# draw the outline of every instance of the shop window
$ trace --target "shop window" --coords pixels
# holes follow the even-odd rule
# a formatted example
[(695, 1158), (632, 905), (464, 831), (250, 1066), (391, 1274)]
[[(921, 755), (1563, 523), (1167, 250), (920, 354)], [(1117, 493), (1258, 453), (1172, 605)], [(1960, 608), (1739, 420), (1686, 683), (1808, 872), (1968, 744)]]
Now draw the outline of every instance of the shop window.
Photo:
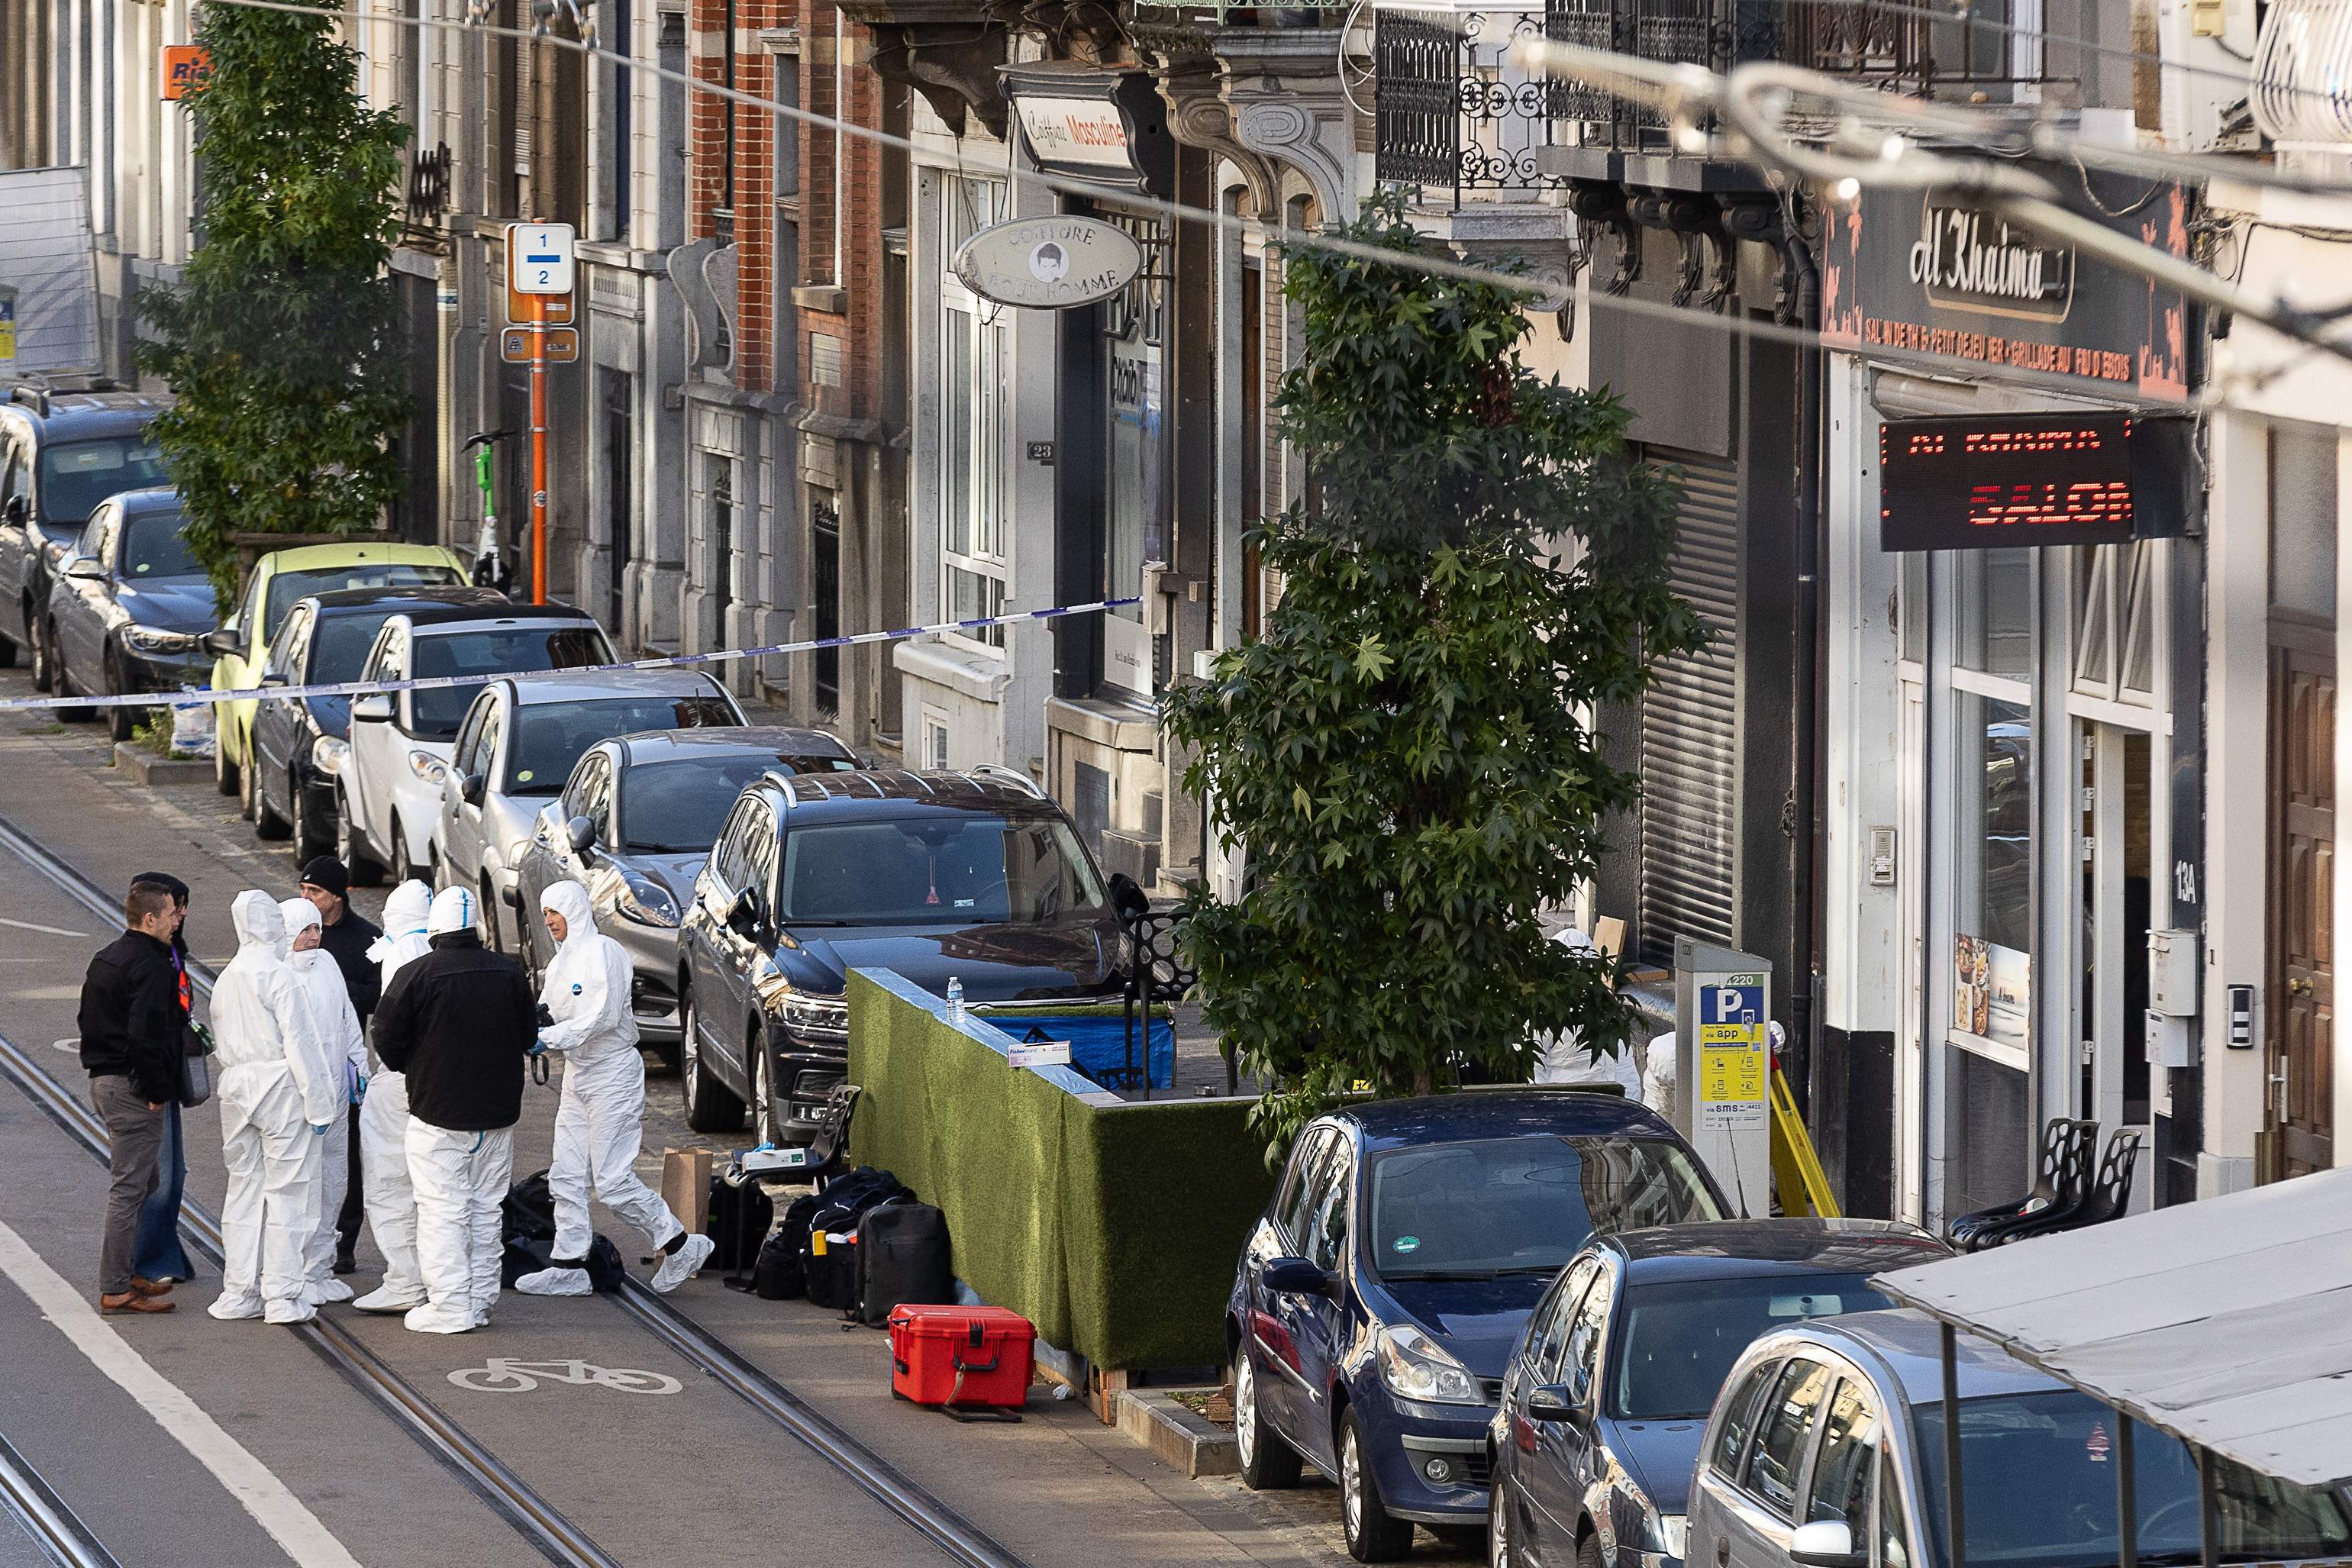
[(2031, 1013), (2033, 841), (2032, 719), (2027, 706), (1964, 690), (1956, 693), (1962, 764), (1957, 783), (1956, 879), (1953, 1027), (1958, 1031), (2022, 1049), (2028, 1043)]
[[(980, 299), (943, 269), (939, 363), (941, 432), (939, 478), (942, 619), (981, 619), (1001, 615), (1005, 596), (1006, 559), (1003, 516), (1007, 337), (1000, 307)], [(943, 264), (971, 235), (1002, 216), (1003, 182), (956, 177), (946, 181)], [(996, 647), (1004, 646), (1002, 626), (963, 633), (968, 640)]]
[(2074, 554), (2074, 645), (2072, 670), (2072, 689), (2082, 694), (2146, 705), (2153, 702), (2157, 546), (2147, 542), (2078, 548)]
[(1962, 667), (1993, 676), (2024, 679), (2031, 674), (2033, 613), (2032, 551), (2022, 549), (1952, 552), (1957, 572), (1958, 644), (1955, 661)]
[(1928, 553), (1924, 552), (1906, 552), (1900, 555), (1900, 595), (1896, 606), (1899, 658), (1909, 662), (1924, 664), (1927, 658), (1929, 609), (1928, 577)]

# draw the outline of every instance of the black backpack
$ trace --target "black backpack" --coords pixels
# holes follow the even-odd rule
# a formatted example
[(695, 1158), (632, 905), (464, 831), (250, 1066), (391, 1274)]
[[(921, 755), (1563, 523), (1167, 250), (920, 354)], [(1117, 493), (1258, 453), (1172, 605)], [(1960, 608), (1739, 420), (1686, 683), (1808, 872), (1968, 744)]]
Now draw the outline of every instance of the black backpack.
[(803, 1254), (805, 1295), (813, 1306), (845, 1310), (855, 1304), (857, 1295), (856, 1242), (860, 1221), (868, 1211), (893, 1201), (911, 1201), (913, 1196), (889, 1172), (866, 1166), (833, 1182), (822, 1194), (820, 1205), (810, 1216)]
[(866, 1211), (860, 1219), (855, 1253), (856, 1300), (847, 1310), (853, 1319), (875, 1329), (887, 1328), (891, 1311), (902, 1303), (949, 1304), (953, 1302), (953, 1274), (948, 1226), (941, 1209), (909, 1200), (887, 1203)]
[[(546, 1171), (541, 1171), (514, 1184), (502, 1201), (502, 1239), (501, 1279), (503, 1287), (511, 1289), (522, 1276), (548, 1268), (551, 1261), (556, 1227)], [(600, 1235), (593, 1237), (584, 1265), (595, 1290), (607, 1292), (618, 1289), (625, 1269), (617, 1249), (611, 1241)]]
[(716, 1246), (707, 1267), (736, 1272), (752, 1265), (773, 1221), (773, 1204), (758, 1181), (748, 1181), (739, 1187), (729, 1184), (723, 1178), (714, 1175), (711, 1182), (706, 1233)]
[(824, 1200), (812, 1192), (794, 1199), (786, 1210), (781, 1225), (761, 1247), (753, 1272), (755, 1291), (761, 1299), (772, 1300), (802, 1298), (806, 1293), (805, 1255), (810, 1231), (810, 1222)]

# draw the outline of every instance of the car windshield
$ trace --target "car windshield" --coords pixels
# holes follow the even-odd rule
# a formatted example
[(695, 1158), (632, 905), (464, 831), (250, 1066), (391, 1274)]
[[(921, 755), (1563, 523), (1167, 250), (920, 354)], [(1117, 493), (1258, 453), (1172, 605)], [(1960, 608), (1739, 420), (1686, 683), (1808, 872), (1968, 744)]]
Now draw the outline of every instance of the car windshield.
[[(411, 674), (416, 678), (459, 675), (492, 676), (501, 673), (577, 668), (609, 662), (611, 653), (601, 630), (588, 625), (536, 623), (438, 634), (421, 632), (414, 642)], [(452, 739), (479, 689), (478, 684), (413, 691), (409, 733), (422, 739)]]
[[(520, 795), (552, 795), (558, 793), (579, 758), (596, 742), (622, 734), (733, 725), (738, 720), (729, 703), (716, 695), (666, 696), (651, 695), (583, 700), (554, 700), (525, 704), (517, 710), (503, 793)], [(735, 792), (730, 791), (724, 804), (731, 805)]]
[(463, 575), (446, 564), (358, 562), (341, 566), (278, 572), (271, 577), (264, 615), (263, 637), (272, 637), (295, 603), (307, 596), (344, 589), (451, 586), (463, 585)]
[(770, 769), (791, 773), (856, 770), (856, 763), (847, 758), (759, 752), (691, 757), (633, 765), (623, 774), (622, 812), (628, 850), (659, 854), (701, 854), (710, 848), (741, 790)]
[(313, 637), (310, 668), (304, 679), (314, 683), (357, 679), (375, 636), (395, 610), (388, 608), (321, 617)]
[(949, 809), (887, 820), (790, 827), (783, 840), (779, 915), (782, 922), (875, 926), (1034, 922), (1104, 907), (1103, 887), (1068, 825), (1057, 817), (1012, 818)]
[(169, 481), (159, 448), (144, 434), (52, 444), (41, 449), (39, 496), (44, 522), (50, 527), (81, 524), (105, 499), (124, 491), (156, 487)]
[[(1968, 1563), (2024, 1564), (2035, 1568), (2103, 1568), (2118, 1561), (2115, 1410), (2072, 1389), (1966, 1399), (1959, 1405)], [(2272, 1479), (2213, 1455), (2220, 1550), (2223, 1562), (2337, 1557), (2352, 1553), (2352, 1532), (2344, 1511), (2329, 1495)], [(2180, 1440), (2142, 1424), (2134, 1432), (2138, 1556), (2142, 1563), (2195, 1563), (2200, 1559), (2199, 1487), (2195, 1462)], [(1944, 1406), (1938, 1402), (1915, 1410), (1924, 1520), (1944, 1520)], [(1931, 1529), (1938, 1562), (1943, 1556), (1942, 1531)]]
[(1886, 1308), (1892, 1303), (1866, 1286), (1864, 1274), (1845, 1273), (1665, 1281), (1631, 1287), (1625, 1295), (1622, 1330), (1616, 1336), (1611, 1376), (1610, 1412), (1620, 1419), (1704, 1421), (1734, 1363), (1753, 1340), (1769, 1330), (1811, 1318)]
[(1694, 1162), (1680, 1145), (1663, 1137), (1558, 1135), (1501, 1138), (1400, 1149), (1378, 1155), (1371, 1165), (1370, 1234), (1377, 1272), (1389, 1280), (1554, 1272), (1568, 1262), (1597, 1229), (1616, 1230), (1723, 1217)]
[(198, 574), (204, 570), (190, 554), (183, 531), (184, 518), (174, 511), (141, 514), (125, 520), (119, 553), (121, 575), (135, 579), (155, 578)]

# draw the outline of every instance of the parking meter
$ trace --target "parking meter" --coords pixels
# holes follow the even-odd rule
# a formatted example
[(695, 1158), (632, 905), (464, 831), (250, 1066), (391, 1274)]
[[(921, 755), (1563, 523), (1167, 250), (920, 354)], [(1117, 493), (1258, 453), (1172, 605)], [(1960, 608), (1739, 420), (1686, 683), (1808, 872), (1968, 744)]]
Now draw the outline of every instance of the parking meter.
[(1680, 937), (1675, 947), (1676, 1058), (1679, 1085), (1677, 1124), (1721, 1186), (1747, 1216), (1760, 1217), (1770, 1214), (1770, 963), (1761, 957)]

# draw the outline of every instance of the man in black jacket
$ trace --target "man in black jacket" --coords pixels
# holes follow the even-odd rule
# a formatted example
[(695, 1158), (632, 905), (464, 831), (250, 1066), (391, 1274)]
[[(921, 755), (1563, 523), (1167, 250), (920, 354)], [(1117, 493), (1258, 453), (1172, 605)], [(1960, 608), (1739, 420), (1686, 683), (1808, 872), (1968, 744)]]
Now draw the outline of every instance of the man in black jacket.
[(458, 1334), (487, 1324), (500, 1286), (501, 1205), (511, 1178), (513, 1126), (520, 1118), (525, 1058), (537, 1043), (536, 1002), (517, 963), (483, 947), (475, 928), (479, 908), (472, 891), (457, 887), (436, 895), (425, 923), (431, 951), (401, 967), (375, 1013), (374, 1047), (385, 1068), (405, 1074), (411, 1108), (405, 1151), (417, 1206), (417, 1252), (428, 1300), (404, 1315), (404, 1326), (417, 1331)]
[[(377, 963), (367, 954), (383, 931), (349, 907), (349, 873), (344, 864), (331, 856), (319, 856), (301, 868), (299, 893), (320, 911), (321, 925), (320, 947), (334, 960), (363, 1032), (379, 1002), (381, 982)], [(358, 1115), (350, 1116), (341, 1159), (330, 1159), (325, 1178), (326, 1192), (341, 1194), (335, 1219), (337, 1246), (331, 1271), (340, 1276), (356, 1268), (355, 1243), (365, 1216)]]
[(125, 901), (126, 931), (89, 961), (79, 1011), (81, 1062), (90, 1075), (93, 1103), (110, 1138), (110, 1182), (101, 1254), (100, 1305), (105, 1312), (164, 1312), (174, 1305), (162, 1299), (172, 1287), (137, 1278), (133, 1266), (142, 1209), (157, 1180), (166, 1104), (177, 1101), (182, 1087), (184, 1021), (171, 944), (181, 917), (167, 889), (145, 881), (133, 886)]

